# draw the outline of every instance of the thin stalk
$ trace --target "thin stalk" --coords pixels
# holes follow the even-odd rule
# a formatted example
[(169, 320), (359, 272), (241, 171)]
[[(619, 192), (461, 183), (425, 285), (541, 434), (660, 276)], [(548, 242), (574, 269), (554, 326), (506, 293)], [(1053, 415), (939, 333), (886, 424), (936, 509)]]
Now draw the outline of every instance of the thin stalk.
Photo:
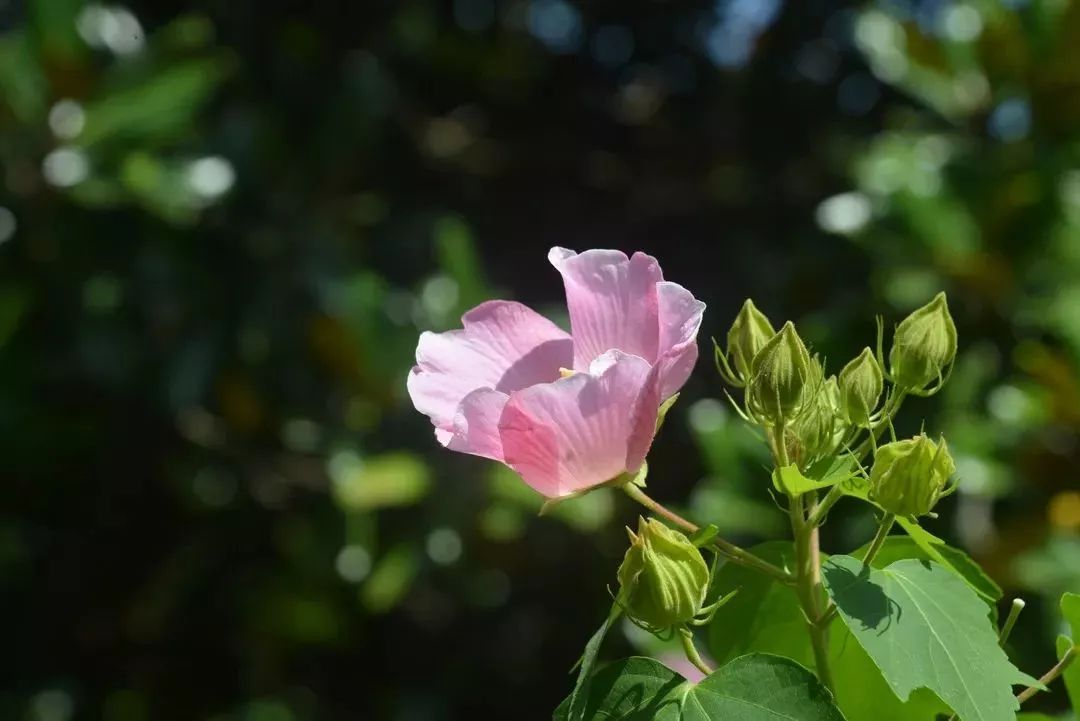
[(1009, 613), (1003, 625), (999, 634), (999, 644), (1004, 646), (1010, 635), (1015, 625), (1020, 614), (1025, 606), (1025, 600), (1017, 598), (1012, 601)]
[(695, 646), (693, 639), (693, 634), (689, 629), (683, 628), (679, 632), (680, 638), (685, 655), (690, 662), (703, 673), (707, 676), (711, 674), (713, 670), (701, 657)]
[(862, 460), (868, 452), (876, 447), (877, 440), (885, 429), (891, 426), (891, 422), (900, 408), (907, 394), (905, 390), (897, 390), (887, 401), (880, 420), (869, 431), (869, 436), (859, 445), (854, 454), (857, 459)]
[[(715, 537), (709, 542), (725, 558), (735, 563), (759, 571), (787, 585), (794, 583), (794, 576), (789, 572), (720, 537)], [(697, 525), (681, 516), (650, 497), (638, 486), (631, 482), (621, 487), (629, 496), (650, 511), (689, 532), (694, 533), (700, 529)]]
[[(1073, 662), (1080, 651), (1080, 647), (1073, 645), (1064, 655), (1058, 663), (1039, 679), (1039, 683), (1044, 686), (1048, 685), (1060, 676), (1069, 666)], [(1032, 686), (1027, 688), (1016, 696), (1017, 701), (1021, 704), (1029, 699), (1041, 690), (1037, 686)]]
[(876, 534), (870, 546), (862, 559), (864, 566), (869, 566), (885, 543), (887, 537), (895, 522), (895, 514), (887, 513), (883, 516)]
[(815, 508), (811, 514), (808, 522), (811, 526), (818, 527), (822, 525), (829, 510), (845, 495), (840, 483), (838, 483), (832, 487), (821, 501)]

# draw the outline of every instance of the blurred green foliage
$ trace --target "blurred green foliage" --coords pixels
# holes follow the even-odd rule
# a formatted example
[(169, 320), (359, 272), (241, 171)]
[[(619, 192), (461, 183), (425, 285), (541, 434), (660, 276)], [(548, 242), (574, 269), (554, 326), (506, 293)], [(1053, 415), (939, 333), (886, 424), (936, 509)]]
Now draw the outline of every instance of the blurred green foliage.
[[(934, 531), (965, 546), (1009, 593), (1046, 595), (1080, 587), (1080, 413), (1080, 126), (1080, 10), (1075, 2), (720, 2), (583, 4), (552, 0), (372, 3), (136, 2), (127, 7), (60, 0), (0, 3), (0, 396), (5, 511), (0, 518), (0, 596), (7, 621), (0, 717), (36, 721), (543, 718), (568, 691), (568, 669), (604, 608), (634, 511), (609, 493), (591, 494), (538, 518), (539, 500), (501, 467), (441, 451), (403, 393), (418, 332), (453, 327), (464, 310), (487, 298), (513, 296), (560, 308), (560, 284), (542, 259), (548, 246), (645, 248), (710, 306), (703, 335), (721, 336), (747, 294), (775, 320), (795, 316), (836, 369), (873, 337), (865, 307), (890, 307), (893, 321), (943, 287), (959, 323), (962, 355), (945, 397), (910, 412), (936, 416), (959, 460), (962, 489)], [(724, 404), (714, 371), (703, 360), (651, 455), (653, 492), (742, 542), (784, 534), (757, 442)], [(1060, 621), (1052, 603), (1035, 601), (1013, 643), (1024, 667), (1043, 668)], [(847, 548), (868, 539), (873, 520), (855, 515), (832, 525)], [(490, 680), (483, 698), (469, 690), (476, 675)], [(629, 628), (624, 644), (649, 644)]]

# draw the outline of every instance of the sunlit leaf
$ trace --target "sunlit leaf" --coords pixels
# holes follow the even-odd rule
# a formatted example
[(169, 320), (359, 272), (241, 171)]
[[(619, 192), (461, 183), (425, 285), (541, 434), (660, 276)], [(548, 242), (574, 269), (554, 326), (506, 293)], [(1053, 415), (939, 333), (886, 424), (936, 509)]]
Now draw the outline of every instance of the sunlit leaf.
[[(709, 651), (720, 663), (750, 652), (771, 653), (794, 659), (808, 667), (813, 667), (813, 656), (805, 623), (794, 590), (754, 571), (728, 563), (719, 568), (712, 593), (724, 594), (738, 588), (740, 592), (719, 611), (708, 629)], [(834, 622), (830, 629), (830, 661), (836, 685), (837, 702), (848, 721), (936, 721), (937, 714), (947, 709), (930, 691), (919, 690), (906, 702), (901, 702), (890, 690), (880, 672), (842, 623)], [(794, 562), (794, 551), (791, 542), (769, 542), (752, 547), (755, 554), (781, 567), (791, 567)], [(903, 538), (909, 550), (920, 552), (909, 539)], [(887, 543), (882, 555), (891, 544)]]
[(849, 631), (877, 665), (896, 696), (905, 700), (917, 688), (930, 688), (965, 721), (1013, 721), (1018, 706), (1011, 685), (1035, 682), (1013, 666), (998, 643), (997, 634), (989, 619), (987, 607), (970, 587), (941, 565), (913, 560), (901, 560), (882, 570), (865, 568), (860, 560), (846, 556), (834, 556), (823, 564), (823, 581)]

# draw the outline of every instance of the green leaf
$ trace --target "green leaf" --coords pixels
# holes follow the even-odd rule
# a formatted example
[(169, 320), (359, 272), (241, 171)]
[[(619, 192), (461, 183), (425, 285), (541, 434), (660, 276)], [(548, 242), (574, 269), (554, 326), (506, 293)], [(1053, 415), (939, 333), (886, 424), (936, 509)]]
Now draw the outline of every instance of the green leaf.
[(1060, 602), (1060, 607), (1063, 618), (1070, 626), (1072, 633), (1071, 639), (1075, 642), (1080, 644), (1080, 594), (1067, 592), (1062, 595)]
[(659, 406), (655, 429), (658, 433), (662, 427), (668, 413), (678, 400), (680, 393), (676, 393), (666, 400)]
[(621, 607), (615, 602), (602, 624), (585, 645), (582, 656), (574, 667), (578, 669), (578, 673), (573, 690), (569, 698), (569, 718), (573, 720), (581, 719), (586, 698), (582, 691), (596, 664), (599, 650), (603, 640), (613, 624), (621, 614)]
[(216, 58), (203, 58), (175, 64), (137, 85), (110, 93), (87, 106), (85, 125), (78, 139), (79, 144), (89, 147), (104, 141), (135, 143), (174, 140), (190, 128), (194, 118), (203, 105), (207, 102), (224, 78), (226, 69), (223, 61)]
[[(883, 568), (898, 560), (907, 559), (932, 560), (945, 567), (966, 581), (988, 604), (992, 605), (1002, 598), (1002, 590), (966, 553), (945, 544), (943, 540), (928, 532), (920, 526), (905, 519), (897, 518), (897, 523), (904, 528), (908, 536), (890, 536), (872, 564), (875, 568)], [(862, 552), (855, 552), (855, 557), (862, 557)]]
[(823, 563), (823, 583), (837, 606), (841, 618), (861, 646), (876, 663), (893, 692), (903, 701), (917, 688), (930, 688), (965, 721), (1014, 721), (1018, 704), (1012, 693), (1011, 685), (1038, 683), (1012, 665), (998, 644), (997, 634), (988, 617), (988, 609), (970, 587), (945, 568), (934, 563), (909, 559), (895, 562), (883, 570), (865, 568), (860, 560), (847, 556), (836, 556)]
[[(844, 717), (832, 702), (828, 692), (810, 672), (790, 659), (756, 653), (735, 659), (695, 685), (655, 660), (636, 657), (614, 663), (600, 670), (587, 684), (585, 718), (609, 721), (713, 721), (727, 719), (742, 721), (843, 721)], [(566, 721), (568, 704), (564, 702), (554, 714), (555, 721)]]
[(701, 548), (707, 545), (719, 534), (719, 530), (717, 526), (713, 524), (709, 524), (706, 526), (702, 527), (688, 538), (696, 547)]
[(846, 482), (854, 476), (857, 463), (853, 455), (845, 454), (825, 458), (811, 465), (806, 474), (809, 478), (831, 485)]
[(803, 475), (795, 464), (774, 469), (772, 476), (773, 484), (777, 491), (793, 496), (801, 495), (807, 492), (827, 487), (836, 482), (816, 481)]
[[(722, 566), (715, 575), (713, 594), (725, 594), (737, 588), (741, 591), (718, 613), (708, 629), (710, 655), (721, 663), (738, 656), (752, 652), (771, 653), (792, 658), (808, 667), (813, 667), (813, 657), (805, 622), (793, 589), (746, 568), (729, 563)], [(834, 622), (830, 629), (830, 660), (836, 684), (837, 702), (848, 721), (935, 721), (937, 713), (946, 711), (945, 705), (928, 691), (918, 691), (906, 702), (901, 702), (890, 690), (880, 672), (842, 623)], [(791, 567), (795, 560), (791, 542), (767, 542), (750, 549), (758, 556), (776, 565)], [(920, 552), (908, 538), (897, 537), (909, 549)], [(891, 544), (887, 542), (881, 553), (887, 553)]]

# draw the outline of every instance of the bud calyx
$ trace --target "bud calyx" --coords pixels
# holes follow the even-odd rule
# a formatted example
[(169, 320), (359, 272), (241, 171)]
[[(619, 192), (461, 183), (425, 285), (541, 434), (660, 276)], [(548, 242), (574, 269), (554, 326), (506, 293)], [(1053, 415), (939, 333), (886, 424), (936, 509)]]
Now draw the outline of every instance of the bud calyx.
[(955, 470), (955, 465), (943, 437), (936, 444), (923, 433), (914, 438), (889, 443), (878, 448), (870, 475), (870, 487), (868, 497), (888, 512), (903, 517), (913, 518), (928, 514), (941, 497), (952, 491), (949, 482)]
[(949, 310), (945, 293), (939, 293), (929, 303), (913, 312), (897, 326), (890, 355), (890, 374), (897, 386), (921, 395), (931, 395), (941, 388), (950, 371), (957, 352), (957, 331)]
[(734, 385), (743, 387), (750, 379), (753, 359), (757, 354), (776, 333), (770, 321), (755, 305), (751, 299), (746, 299), (727, 335), (727, 343), (726, 358), (734, 367), (728, 379)]
[(773, 425), (782, 424), (792, 419), (802, 407), (807, 390), (812, 384), (815, 373), (814, 363), (805, 345), (792, 324), (789, 320), (761, 349), (753, 359), (748, 390), (748, 406), (752, 414), (763, 421)]
[(862, 427), (869, 427), (884, 387), (884, 375), (872, 351), (867, 347), (841, 370), (838, 381), (840, 404), (845, 418), (849, 423)]
[(700, 551), (685, 535), (664, 525), (658, 521), (639, 519), (637, 534), (628, 529), (631, 542), (618, 571), (621, 594), (627, 613), (635, 620), (653, 629), (665, 629), (688, 622), (702, 609), (709, 584), (709, 569)]

